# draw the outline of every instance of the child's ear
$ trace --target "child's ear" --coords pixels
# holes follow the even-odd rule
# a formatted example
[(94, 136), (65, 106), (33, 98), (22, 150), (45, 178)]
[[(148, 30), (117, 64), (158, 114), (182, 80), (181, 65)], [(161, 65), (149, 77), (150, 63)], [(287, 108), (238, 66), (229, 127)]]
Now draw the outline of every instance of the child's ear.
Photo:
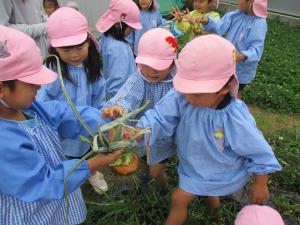
[(4, 84), (1, 80), (0, 82), (0, 98), (3, 98), (4, 94)]

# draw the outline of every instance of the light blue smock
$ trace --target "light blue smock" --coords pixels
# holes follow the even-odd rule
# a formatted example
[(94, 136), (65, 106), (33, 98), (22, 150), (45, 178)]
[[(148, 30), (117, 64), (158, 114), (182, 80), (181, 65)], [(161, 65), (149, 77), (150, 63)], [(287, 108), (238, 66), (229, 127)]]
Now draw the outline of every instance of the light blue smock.
[[(178, 148), (179, 165), (178, 169), (179, 179), (179, 187), (185, 191), (195, 195), (206, 196), (224, 196), (239, 190), (244, 186), (251, 175), (263, 175), (282, 170), (277, 160), (271, 147), (266, 141), (262, 133), (257, 129), (255, 121), (245, 104), (240, 100), (233, 98), (228, 106), (219, 110), (208, 108), (195, 107), (187, 102), (183, 95), (172, 89), (168, 93), (161, 101), (157, 103), (154, 109), (148, 110), (136, 127), (151, 128), (150, 145), (161, 139), (175, 135), (175, 142)], [(158, 151), (154, 152), (150, 151), (151, 159), (159, 162), (164, 155)]]
[[(87, 136), (87, 132), (81, 126), (71, 110), (65, 102), (51, 101), (44, 103), (34, 102), (31, 107), (23, 111), (32, 118), (25, 121), (16, 121), (0, 119), (0, 125), (3, 131), (0, 134), (1, 147), (0, 150), (0, 169), (1, 173), (0, 192), (0, 224), (29, 225), (34, 225), (38, 224), (45, 225), (64, 225), (66, 214), (66, 203), (64, 197), (64, 179), (73, 166), (79, 161), (76, 159), (70, 160), (66, 160), (65, 156), (60, 144), (59, 135), (65, 138), (74, 138), (80, 134)], [(81, 192), (80, 187), (90, 176), (90, 170), (87, 164), (87, 160), (83, 162), (67, 179), (70, 207), (69, 220), (70, 224), (81, 224), (85, 219), (87, 212)], [(96, 132), (99, 113), (97, 109), (89, 107), (77, 107), (80, 113), (91, 128)]]
[(101, 35), (100, 44), (99, 42), (100, 47), (100, 51), (103, 59), (103, 73), (106, 80), (106, 93), (109, 98), (112, 98), (126, 81), (130, 74), (134, 73), (137, 70), (133, 54), (131, 48), (129, 44), (122, 41), (118, 41), (110, 36)]
[[(104, 105), (106, 101), (105, 90), (105, 80), (102, 74), (93, 84), (89, 82), (85, 71), (83, 65), (75, 66), (67, 65), (69, 73), (75, 84), (63, 77), (63, 79), (67, 92), (75, 106), (91, 106), (97, 108), (101, 110)], [(58, 79), (52, 83), (45, 85), (38, 91), (37, 100), (43, 102), (53, 100), (66, 101), (61, 88), (59, 79)], [(79, 137), (76, 137), (76, 139), (62, 139), (62, 146), (64, 150), (65, 155), (75, 157), (80, 157), (86, 153), (89, 149), (89, 145), (80, 141)], [(55, 68), (52, 70), (56, 72)]]
[(246, 60), (237, 63), (237, 74), (240, 84), (249, 84), (255, 77), (258, 64), (262, 56), (264, 48), (264, 44), (267, 30), (267, 26), (266, 19), (260, 17), (254, 16), (249, 16), (239, 10), (235, 10), (235, 11), (227, 13), (219, 20), (208, 17), (209, 21), (208, 25), (203, 25), (203, 28), (208, 31), (216, 33), (220, 35), (225, 35), (228, 40), (233, 43), (237, 50), (239, 52), (246, 56)]

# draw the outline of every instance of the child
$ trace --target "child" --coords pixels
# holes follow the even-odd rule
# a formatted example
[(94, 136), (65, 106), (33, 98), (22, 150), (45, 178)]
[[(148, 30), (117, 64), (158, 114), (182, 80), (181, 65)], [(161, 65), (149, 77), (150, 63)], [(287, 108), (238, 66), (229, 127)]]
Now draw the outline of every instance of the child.
[(214, 20), (209, 16), (198, 21), (202, 23), (205, 30), (214, 32), (220, 35), (226, 35), (226, 38), (234, 44), (237, 50), (236, 56), (237, 62), (237, 74), (239, 82), (239, 93), (245, 88), (245, 86), (251, 83), (255, 76), (258, 63), (260, 60), (263, 53), (265, 37), (267, 30), (267, 25), (266, 21), (267, 13), (267, 0), (239, 0), (237, 1), (239, 9), (225, 14), (221, 20)]
[[(178, 47), (177, 42), (173, 35), (164, 29), (160, 28), (155, 28), (145, 33), (140, 40), (138, 54), (136, 58), (136, 62), (140, 70), (130, 76), (114, 97), (107, 102), (106, 107), (112, 107), (103, 109), (104, 116), (112, 118), (122, 115), (123, 110), (131, 111), (142, 106), (147, 100), (151, 101), (145, 110), (153, 108), (156, 103), (174, 86), (172, 82), (175, 71), (174, 59), (176, 59)], [(166, 190), (168, 185), (167, 178), (164, 168), (164, 164), (155, 161), (155, 165), (151, 166), (149, 171), (150, 175), (154, 178), (161, 189), (162, 192)], [(176, 150), (173, 145), (172, 142), (165, 138), (164, 142), (158, 143), (153, 148), (153, 150), (163, 148), (165, 155), (165, 160)], [(137, 120), (144, 113), (143, 112), (137, 115)], [(153, 46), (157, 46), (154, 49)]]
[[(157, 141), (175, 135), (179, 160), (179, 187), (172, 193), (172, 206), (167, 220), (166, 225), (183, 224), (187, 217), (187, 206), (198, 196), (209, 196), (209, 207), (213, 209), (219, 207), (219, 196), (228, 195), (240, 189), (247, 183), (249, 176), (253, 175), (255, 179), (250, 191), (253, 203), (262, 203), (267, 201), (269, 195), (267, 186), (268, 174), (280, 170), (281, 168), (270, 146), (256, 127), (254, 119), (243, 102), (236, 98), (238, 83), (235, 75), (234, 46), (228, 41), (218, 35), (208, 34), (196, 38), (187, 44), (179, 55), (176, 75), (173, 80), (174, 87), (155, 107), (144, 114), (137, 126), (151, 129), (150, 146)], [(150, 151), (150, 161), (160, 160), (160, 151)], [(133, 135), (127, 132), (125, 136), (129, 137)]]
[[(0, 124), (2, 131), (0, 135), (1, 144), (0, 153), (0, 169), (1, 173), (0, 192), (0, 224), (12, 224), (16, 225), (27, 224), (50, 224), (61, 225), (66, 224), (66, 203), (64, 197), (64, 179), (71, 169), (77, 163), (79, 159), (66, 160), (59, 139), (58, 134), (68, 138), (74, 138), (80, 134), (88, 135), (81, 126), (71, 110), (65, 102), (50, 101), (45, 103), (39, 103), (34, 101), (36, 93), (41, 84), (46, 84), (55, 80), (57, 75), (42, 65), (40, 51), (34, 42), (30, 37), (19, 31), (0, 25)], [(84, 221), (87, 213), (83, 198), (79, 187), (97, 169), (115, 161), (122, 152), (118, 151), (111, 154), (105, 155), (98, 154), (82, 163), (67, 179), (68, 196), (70, 205), (69, 218), (69, 224), (79, 224)], [(96, 132), (99, 110), (91, 107), (77, 107), (80, 113), (91, 128)]]
[(107, 82), (106, 85), (106, 93), (111, 99), (125, 82), (130, 74), (136, 72), (136, 67), (133, 54), (130, 46), (124, 38), (129, 35), (132, 29), (141, 29), (142, 27), (140, 23), (140, 13), (138, 8), (132, 0), (111, 0), (108, 10), (101, 16), (96, 25), (99, 32), (104, 33), (101, 37), (99, 45), (101, 46), (101, 52), (103, 59), (103, 72)]
[(59, 4), (57, 0), (43, 0), (43, 4), (44, 10), (46, 13), (48, 17), (55, 11), (59, 8)]
[(159, 11), (158, 7), (158, 3), (154, 0), (138, 0), (137, 3), (140, 10), (140, 23), (142, 24), (143, 28), (140, 30), (133, 30), (130, 34), (126, 39), (133, 47), (134, 55), (137, 55), (138, 51), (138, 47), (139, 41), (142, 35), (149, 30), (161, 26), (164, 22), (164, 20), (160, 14)]
[(193, 0), (193, 4), (194, 10), (195, 11), (189, 12), (188, 8), (186, 14), (185, 12), (181, 13), (178, 7), (173, 10), (172, 14), (174, 17), (175, 22), (175, 26), (181, 31), (184, 33), (189, 33), (190, 37), (190, 40), (200, 35), (205, 33), (201, 27), (197, 22), (197, 18), (201, 18), (204, 16), (209, 16), (216, 19), (219, 19), (220, 17), (219, 13), (212, 10), (216, 7), (216, 3), (215, 0)]
[(235, 221), (235, 225), (284, 225), (284, 223), (281, 216), (277, 211), (272, 208), (268, 206), (251, 205), (247, 206), (246, 206), (239, 212)]
[[(101, 72), (101, 61), (97, 46), (97, 42), (91, 33), (88, 32), (88, 24), (87, 20), (80, 12), (68, 7), (61, 7), (51, 15), (48, 20), (46, 26), (51, 44), (50, 53), (56, 55), (60, 60), (64, 82), (71, 99), (76, 106), (92, 106), (100, 110), (105, 103), (105, 82)], [(73, 157), (80, 157), (86, 153), (89, 149), (89, 145), (82, 142), (78, 137), (75, 139), (62, 139), (62, 144), (65, 155)], [(43, 101), (56, 100), (65, 101), (59, 79), (52, 83), (42, 87), (38, 94), (38, 100)], [(98, 194), (108, 190), (107, 184), (101, 173), (97, 172), (91, 176), (89, 180), (94, 189)], [(45, 61), (47, 66), (56, 72), (56, 62), (54, 58), (50, 58)]]

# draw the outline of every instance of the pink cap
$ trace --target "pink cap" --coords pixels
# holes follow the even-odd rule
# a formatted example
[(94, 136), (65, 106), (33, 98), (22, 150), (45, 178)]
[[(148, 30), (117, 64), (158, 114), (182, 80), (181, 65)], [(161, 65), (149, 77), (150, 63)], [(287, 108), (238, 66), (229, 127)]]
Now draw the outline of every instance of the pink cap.
[(238, 88), (238, 81), (235, 74), (236, 73), (235, 48), (232, 43), (220, 36), (213, 34), (208, 34), (195, 38), (185, 46), (179, 55), (177, 69), (177, 73), (173, 80), (174, 88), (181, 93), (216, 93), (226, 84), (233, 74), (234, 78), (230, 84), (231, 86), (231, 93), (235, 96), (237, 96)]
[(0, 81), (19, 80), (26, 83), (41, 85), (50, 83), (56, 80), (57, 76), (55, 73), (43, 66), (42, 62), (42, 58), (40, 50), (37, 46), (33, 39), (22, 32), (17, 30), (0, 25)]
[(267, 10), (267, 0), (254, 0), (253, 3), (253, 10), (255, 15), (262, 18), (267, 18), (268, 13)]
[(139, 42), (138, 49), (138, 54), (135, 60), (137, 64), (143, 64), (155, 69), (156, 70), (164, 70), (168, 68), (176, 58), (178, 49), (178, 45), (177, 41), (173, 35), (168, 31), (164, 29), (160, 28), (156, 28), (150, 30), (143, 34)]
[(246, 206), (239, 212), (235, 221), (235, 225), (284, 225), (282, 218), (279, 213), (275, 210), (267, 206), (251, 205), (247, 206)]
[(135, 29), (140, 29), (143, 27), (142, 26), (139, 21), (140, 21), (140, 13), (139, 9), (135, 3), (131, 0), (111, 0), (108, 10), (102, 15), (96, 24), (96, 28), (97, 28), (99, 32), (103, 33), (110, 29), (115, 23), (119, 22), (123, 22), (127, 24), (129, 26)]
[(56, 47), (62, 47), (78, 45), (84, 42), (87, 39), (88, 35), (98, 48), (98, 44), (95, 37), (88, 31), (88, 22), (85, 16), (78, 11), (72, 8), (68, 7), (61, 7), (54, 12), (49, 18), (46, 23), (46, 27), (50, 41), (51, 46)]

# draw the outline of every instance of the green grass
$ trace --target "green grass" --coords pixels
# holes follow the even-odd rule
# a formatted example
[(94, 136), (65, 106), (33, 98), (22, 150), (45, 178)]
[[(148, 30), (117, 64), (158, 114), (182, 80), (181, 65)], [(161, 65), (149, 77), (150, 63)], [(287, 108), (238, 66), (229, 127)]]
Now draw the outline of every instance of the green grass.
[[(272, 146), (277, 157), (283, 167), (283, 171), (270, 176), (269, 187), (271, 194), (271, 205), (277, 209), (283, 216), (287, 225), (300, 225), (300, 110), (300, 28), (292, 28), (275, 20), (268, 21), (269, 31), (267, 36), (264, 55), (259, 65), (256, 79), (245, 91), (244, 97), (256, 119), (258, 127), (262, 130), (266, 138)], [(83, 191), (88, 207), (88, 216), (84, 225), (159, 225), (164, 223), (169, 211), (171, 190), (166, 196), (160, 196), (151, 185), (145, 189), (135, 183), (132, 189), (126, 192), (110, 193), (106, 196), (100, 196), (94, 193), (88, 183), (84, 186)], [(232, 200), (223, 200), (222, 206), (220, 210), (222, 222), (214, 223), (206, 210), (203, 198), (199, 198), (189, 206), (189, 218), (186, 224), (191, 225), (199, 224), (204, 225), (222, 224), (227, 225), (233, 225), (237, 213), (241, 207), (239, 203)], [(173, 188), (177, 186), (176, 158), (168, 164), (168, 174), (170, 181), (170, 187)], [(109, 181), (109, 185), (116, 183), (111, 189), (113, 191), (122, 187), (122, 181)], [(186, 36), (180, 39), (180, 49), (185, 45)]]
[(266, 109), (270, 108), (277, 111), (286, 112), (300, 113), (300, 27), (290, 27), (276, 20), (268, 20), (268, 31), (266, 39), (265, 47), (263, 56), (259, 64), (256, 77), (250, 86), (245, 89), (244, 100), (248, 103), (256, 105)]

